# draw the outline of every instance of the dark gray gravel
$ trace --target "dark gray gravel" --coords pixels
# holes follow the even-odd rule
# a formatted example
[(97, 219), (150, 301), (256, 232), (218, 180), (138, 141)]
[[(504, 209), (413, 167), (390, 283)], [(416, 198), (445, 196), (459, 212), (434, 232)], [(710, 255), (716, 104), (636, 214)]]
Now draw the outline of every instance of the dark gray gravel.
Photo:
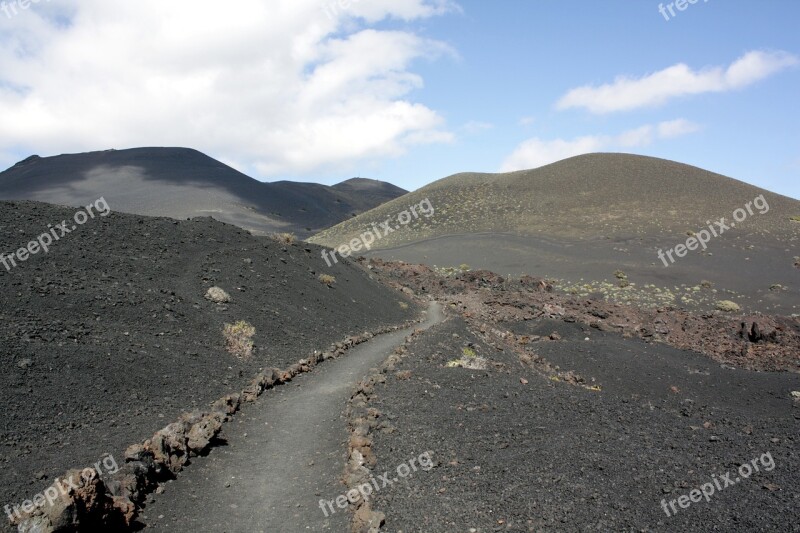
[[(4, 408), (0, 431), (0, 506), (20, 504), (49, 485), (67, 469), (89, 466), (108, 453), (120, 460), (127, 445), (141, 442), (185, 412), (242, 389), (263, 366), (283, 368), (350, 335), (406, 321), (417, 316), (416, 305), (400, 306), (402, 296), (369, 279), (363, 270), (341, 263), (332, 268), (325, 266), (318, 247), (304, 243), (285, 245), (206, 218), (186, 221), (114, 214), (88, 221), (52, 246), (48, 254), (37, 254), (8, 272), (0, 265), (0, 404)], [(69, 221), (77, 210), (30, 202), (0, 203), (0, 252), (11, 253), (65, 219)], [(246, 362), (226, 353), (222, 333), (223, 323), (246, 319), (256, 327), (256, 354)], [(220, 306), (203, 299), (207, 289), (217, 284), (233, 296), (232, 303)], [(336, 283), (329, 287), (317, 279), (323, 273), (335, 275)]]
[[(487, 346), (470, 333), (462, 319), (454, 319), (414, 340), (397, 371), (410, 371), (410, 379), (399, 379), (393, 372), (376, 390), (379, 399), (373, 403), (396, 430), (377, 434), (373, 448), (379, 460), (375, 472), (391, 471), (426, 450), (432, 450), (438, 466), (380, 490), (373, 506), (387, 514), (385, 532), (600, 531), (800, 531), (800, 497), (798, 441), (800, 406), (789, 398), (790, 390), (800, 390), (800, 375), (785, 373), (760, 373), (725, 369), (707, 358), (660, 345), (603, 334), (576, 324), (533, 322), (518, 326), (519, 331), (549, 333), (557, 329), (564, 340), (533, 343), (531, 347), (564, 370), (574, 370), (603, 390), (594, 391), (549, 379), (520, 363), (516, 355)], [(734, 469), (757, 458), (761, 471), (717, 492), (712, 497), (667, 516), (660, 501), (676, 499), (730, 471), (732, 480), (739, 476)], [(502, 366), (484, 371), (445, 367), (470, 342), (477, 353)]]

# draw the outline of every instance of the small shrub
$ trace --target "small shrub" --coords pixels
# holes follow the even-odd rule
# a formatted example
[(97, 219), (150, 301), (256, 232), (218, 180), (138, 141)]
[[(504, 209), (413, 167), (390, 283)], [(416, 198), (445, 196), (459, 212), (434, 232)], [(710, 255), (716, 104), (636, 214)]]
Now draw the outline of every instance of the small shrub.
[(336, 280), (334, 276), (326, 274), (322, 274), (318, 277), (319, 281), (329, 286), (330, 286), (336, 282)]
[(709, 289), (713, 287), (713, 283), (707, 280), (702, 280), (700, 284), (702, 288)]
[(461, 264), (459, 267), (459, 268), (462, 272), (466, 272), (470, 270), (470, 266), (467, 264)]
[(463, 358), (454, 360), (447, 363), (445, 367), (452, 368), (463, 368), (473, 370), (486, 370), (487, 366), (487, 362), (485, 358), (481, 357), (476, 357), (474, 358)]
[(484, 370), (488, 367), (488, 362), (485, 358), (477, 356), (476, 352), (472, 349), (468, 347), (464, 347), (462, 350), (463, 357), (448, 362), (445, 366), (448, 368), (462, 368), (474, 370)]
[(205, 295), (206, 299), (218, 304), (230, 302), (232, 300), (229, 294), (225, 291), (219, 287), (214, 286), (208, 289), (207, 293)]
[(403, 309), (405, 310), (409, 308), (409, 304), (405, 302), (402, 301), (398, 303), (402, 310)]
[(281, 243), (286, 244), (293, 244), (296, 240), (296, 236), (292, 233), (277, 233), (273, 235), (274, 239)]
[(245, 321), (239, 321), (234, 324), (224, 324), (223, 335), (225, 339), (227, 351), (237, 357), (244, 359), (252, 356), (254, 345), (252, 338), (255, 334), (255, 329), (252, 325)]
[(800, 222), (800, 215), (797, 215), (789, 217), (789, 220), (796, 222)]
[(618, 279), (620, 280), (624, 280), (627, 279), (627, 275), (622, 271), (620, 270), (618, 270), (614, 272), (614, 276)]
[(737, 312), (741, 310), (740, 306), (734, 302), (727, 300), (724, 300), (716, 302), (716, 308), (721, 311), (726, 312)]

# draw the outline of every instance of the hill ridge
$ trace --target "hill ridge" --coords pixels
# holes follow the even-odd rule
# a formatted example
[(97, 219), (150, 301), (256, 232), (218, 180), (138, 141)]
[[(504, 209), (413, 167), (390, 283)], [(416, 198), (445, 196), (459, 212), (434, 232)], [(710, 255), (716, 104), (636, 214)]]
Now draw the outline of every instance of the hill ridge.
[(579, 239), (626, 235), (684, 232), (699, 229), (709, 218), (729, 216), (731, 211), (763, 194), (770, 207), (770, 217), (752, 217), (748, 222), (747, 231), (792, 233), (799, 227), (788, 218), (800, 213), (800, 202), (729, 177), (682, 163), (645, 156), (613, 153), (597, 153), (577, 156), (534, 169), (502, 173), (484, 173), (466, 172), (454, 174), (314, 235), (309, 242), (332, 246), (356, 236), (359, 229), (388, 218), (427, 196), (438, 212), (429, 219), (421, 219), (400, 228), (375, 244), (377, 249), (395, 247), (409, 242), (452, 234), (473, 233), (512, 233), (520, 235), (552, 235)]
[(359, 189), (346, 181), (333, 186), (285, 181), (261, 182), (193, 148), (177, 147), (140, 147), (121, 150), (109, 150), (42, 157), (36, 155), (26, 158), (0, 173), (0, 200), (30, 200), (78, 207), (103, 195), (117, 211), (152, 216), (166, 216), (178, 219), (207, 215), (257, 233), (292, 232), (302, 237), (351, 217), (405, 193), (402, 188), (376, 181), (372, 186)]

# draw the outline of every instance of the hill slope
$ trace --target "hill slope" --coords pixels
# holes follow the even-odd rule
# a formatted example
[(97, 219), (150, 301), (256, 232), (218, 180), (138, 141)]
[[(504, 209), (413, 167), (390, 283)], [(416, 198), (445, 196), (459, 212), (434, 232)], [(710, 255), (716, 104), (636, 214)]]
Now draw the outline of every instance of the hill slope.
[(445, 178), (314, 236), (309, 241), (332, 246), (349, 240), (371, 225), (392, 217), (409, 206), (427, 197), (436, 209), (435, 217), (422, 218), (398, 230), (376, 243), (375, 248), (388, 248), (438, 236), (469, 233), (510, 233), (518, 235), (543, 235), (573, 238), (631, 235), (649, 235), (655, 232), (682, 232), (702, 228), (709, 219), (716, 220), (761, 194), (767, 199), (772, 215), (755, 217), (746, 224), (749, 231), (772, 231), (792, 233), (798, 227), (787, 218), (800, 213), (800, 202), (764, 190), (727, 177), (684, 164), (655, 158), (625, 154), (589, 154), (568, 159), (536, 169), (499, 174), (463, 173)]
[(183, 148), (138, 148), (45, 157), (33, 156), (0, 173), (0, 200), (32, 200), (78, 207), (103, 196), (115, 211), (183, 219), (198, 216), (210, 216), (261, 234), (284, 231), (304, 236), (337, 223), (406, 193), (402, 189), (379, 181), (362, 179), (349, 180), (333, 187), (316, 184), (284, 181), (273, 183), (259, 182), (195, 150)]
[[(647, 305), (669, 304), (711, 306), (719, 299), (733, 299), (757, 309), (786, 313), (800, 313), (800, 292), (794, 258), (800, 255), (800, 224), (790, 219), (800, 214), (800, 202), (727, 177), (684, 164), (648, 157), (623, 154), (592, 154), (575, 157), (537, 169), (503, 174), (455, 174), (315, 235), (308, 241), (337, 249), (384, 220), (398, 220), (398, 214), (427, 198), (436, 212), (430, 218), (418, 217), (376, 241), (367, 255), (446, 267), (464, 264), (505, 274), (547, 276), (563, 280), (563, 286), (582, 294), (618, 292), (621, 299), (642, 297), (632, 289), (652, 283), (659, 287), (643, 297)], [(657, 252), (671, 250), (722, 217), (730, 224), (737, 209), (745, 210), (749, 202), (750, 213), (743, 210), (747, 218), (721, 235), (710, 239), (705, 250), (693, 251), (664, 265)], [(618, 283), (613, 274), (619, 269), (630, 277), (630, 287), (623, 291), (607, 287)], [(694, 289), (707, 279), (715, 285), (706, 295)]]
[[(147, 438), (186, 411), (204, 407), (224, 395), (242, 390), (261, 368), (284, 368), (348, 336), (404, 322), (417, 314), (400, 295), (370, 279), (362, 269), (345, 263), (328, 270), (314, 245), (283, 244), (207, 218), (182, 221), (115, 213), (95, 217), (52, 244), (48, 253), (40, 252), (11, 266), (8, 254), (48, 231), (48, 225), (72, 218), (76, 210), (32, 202), (0, 202), (0, 250), (10, 268), (0, 267), (3, 305), (0, 309), (0, 357), (4, 370), (0, 384), (0, 403), (5, 411), (0, 428), (0, 457), (4, 464), (0, 481), (2, 502), (16, 505), (43, 489), (68, 467), (91, 464), (105, 454), (112, 454), (122, 465), (124, 448)], [(255, 327), (255, 351), (251, 358), (236, 358), (225, 350), (223, 324), (246, 320)], [(231, 295), (232, 302), (220, 306), (203, 298), (210, 286), (219, 286)], [(316, 279), (323, 270), (337, 278), (330, 287)]]

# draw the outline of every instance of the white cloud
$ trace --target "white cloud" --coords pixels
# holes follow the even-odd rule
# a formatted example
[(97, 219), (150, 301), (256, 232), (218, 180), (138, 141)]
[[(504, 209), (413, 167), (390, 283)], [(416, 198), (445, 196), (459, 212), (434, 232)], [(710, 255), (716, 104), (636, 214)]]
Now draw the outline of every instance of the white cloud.
[(677, 119), (675, 120), (663, 122), (658, 125), (658, 137), (667, 139), (677, 137), (698, 131), (701, 127), (701, 126), (685, 119)]
[(600, 151), (604, 145), (604, 141), (601, 137), (588, 136), (570, 140), (544, 140), (537, 138), (530, 139), (522, 143), (504, 162), (501, 167), (500, 172), (508, 172), (539, 167), (557, 161), (581, 154)]
[(404, 20), (410, 20), (428, 18), (453, 12), (462, 12), (460, 6), (451, 0), (436, 0), (405, 2), (393, 0), (320, 0), (323, 9), (329, 18), (336, 19), (344, 16), (359, 17), (371, 23), (382, 20), (388, 16)]
[(527, 117), (522, 117), (519, 121), (519, 125), (526, 127), (531, 125), (535, 123), (535, 117), (531, 116), (525, 116)]
[(559, 139), (549, 140), (543, 140), (539, 138), (533, 138), (523, 142), (507, 157), (501, 166), (500, 172), (508, 172), (536, 168), (574, 156), (596, 152), (623, 149), (628, 149), (646, 146), (659, 139), (667, 139), (691, 133), (698, 130), (699, 126), (685, 119), (678, 119), (672, 121), (662, 122), (655, 125), (646, 125), (626, 131), (616, 136), (601, 135), (585, 136), (570, 140)]
[(593, 113), (601, 114), (661, 105), (669, 100), (683, 96), (713, 92), (723, 92), (740, 89), (800, 63), (797, 57), (782, 51), (774, 52), (750, 51), (726, 68), (714, 67), (694, 71), (685, 64), (678, 64), (640, 78), (620, 76), (613, 83), (596, 86), (588, 85), (572, 89), (557, 102), (557, 109), (584, 108)]
[(615, 144), (622, 147), (629, 148), (648, 145), (648, 144), (652, 143), (654, 126), (646, 125), (625, 132), (621, 134), (614, 140), (608, 140), (609, 144)]
[(364, 25), (388, 19), (419, 20), (459, 9), (448, 0), (355, 0), (348, 8), (330, 12), (331, 0), (242, 0), (228, 5), (208, 0), (141, 0), (134, 2), (83, 0), (77, 4), (55, 0), (37, 4), (11, 18), (0, 17), (0, 151), (51, 153), (149, 145), (194, 147), (231, 162), (247, 171), (257, 170), (265, 177), (343, 168), (359, 160), (403, 154), (410, 144), (447, 142), (453, 139), (438, 112), (412, 100), (412, 93), (423, 86), (423, 79), (412, 71), (414, 61), (455, 54), (446, 45), (417, 35), (411, 30), (374, 29)]

